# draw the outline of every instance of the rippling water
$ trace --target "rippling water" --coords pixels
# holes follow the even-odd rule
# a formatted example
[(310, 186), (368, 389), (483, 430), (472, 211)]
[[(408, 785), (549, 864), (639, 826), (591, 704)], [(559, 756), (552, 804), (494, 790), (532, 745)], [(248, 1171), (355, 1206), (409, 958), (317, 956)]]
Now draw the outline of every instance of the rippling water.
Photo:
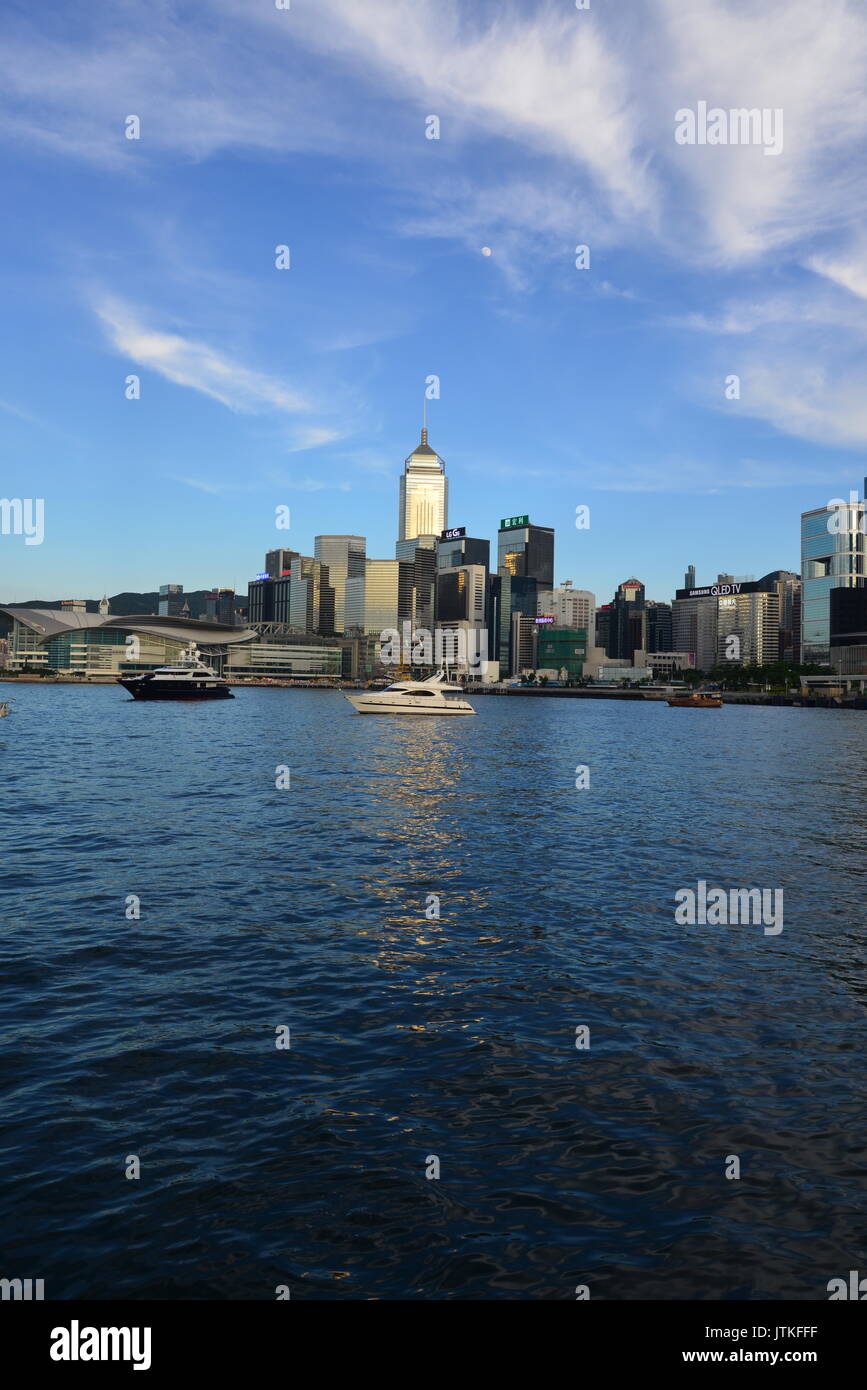
[[(115, 687), (12, 686), (14, 715), (0, 725), (3, 802), (0, 1164), (3, 1276), (45, 1277), (47, 1298), (272, 1298), (283, 1283), (295, 1298), (570, 1299), (579, 1283), (595, 1298), (825, 1298), (828, 1279), (866, 1268), (864, 1055), (865, 715), (853, 712), (747, 707), (704, 712), (611, 701), (478, 698), (475, 720), (360, 718), (336, 692), (244, 689), (234, 701), (200, 706), (135, 704)], [(682, 927), (674, 924), (674, 891), (702, 879), (725, 886), (783, 887), (786, 927), (776, 938), (756, 926)], [(741, 1180), (724, 1179), (728, 1154), (741, 1156)], [(141, 1179), (125, 1179), (127, 1154), (140, 1156)], [(275, 789), (277, 766), (291, 767), (291, 790)], [(590, 1027), (590, 1051), (575, 1050), (577, 1026)], [(124, 917), (129, 894), (141, 898), (141, 920)], [(590, 789), (575, 790), (577, 765), (590, 767)], [(425, 917), (427, 895), (440, 896), (440, 919)], [(274, 1046), (279, 1026), (291, 1028), (291, 1049)], [(424, 1176), (430, 1155), (441, 1162), (439, 1181)]]

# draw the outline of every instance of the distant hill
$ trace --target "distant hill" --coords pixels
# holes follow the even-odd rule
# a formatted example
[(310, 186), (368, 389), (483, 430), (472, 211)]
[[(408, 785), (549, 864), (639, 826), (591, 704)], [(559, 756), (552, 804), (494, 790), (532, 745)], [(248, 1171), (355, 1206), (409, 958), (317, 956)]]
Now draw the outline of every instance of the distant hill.
[[(157, 591), (145, 593), (126, 592), (108, 597), (112, 615), (154, 615), (158, 613), (159, 595)], [(187, 593), (183, 596), (190, 608), (190, 616), (195, 619), (203, 617), (205, 610), (205, 594), (212, 591), (200, 590)], [(61, 603), (61, 599), (34, 599), (17, 603), (15, 606), (48, 609), (58, 609)], [(86, 612), (97, 613), (99, 608), (100, 599), (89, 599), (85, 601)], [(239, 594), (236, 598), (237, 606), (247, 608), (246, 596)], [(0, 616), (0, 625), (4, 621)]]

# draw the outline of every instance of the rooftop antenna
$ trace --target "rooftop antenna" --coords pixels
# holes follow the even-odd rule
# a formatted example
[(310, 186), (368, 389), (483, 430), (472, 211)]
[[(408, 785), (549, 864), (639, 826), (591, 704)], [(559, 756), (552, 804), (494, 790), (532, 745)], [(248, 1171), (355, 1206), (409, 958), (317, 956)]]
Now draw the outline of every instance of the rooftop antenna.
[(427, 418), (427, 393), (425, 392), (423, 399), (423, 423), (421, 439), (421, 443), (426, 445), (428, 441)]

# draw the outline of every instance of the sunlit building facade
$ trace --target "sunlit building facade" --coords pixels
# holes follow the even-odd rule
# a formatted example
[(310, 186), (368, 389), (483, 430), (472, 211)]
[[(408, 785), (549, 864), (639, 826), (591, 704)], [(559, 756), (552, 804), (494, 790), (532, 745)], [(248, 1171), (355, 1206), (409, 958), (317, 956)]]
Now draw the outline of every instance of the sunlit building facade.
[(337, 634), (346, 631), (346, 579), (363, 578), (366, 555), (366, 537), (352, 535), (329, 535), (318, 535), (314, 539), (314, 558), (328, 568), (329, 582), (334, 592), (334, 610), (333, 629)]
[(448, 486), (444, 460), (428, 445), (428, 430), (424, 428), (421, 435), (421, 442), (405, 461), (404, 472), (400, 480), (398, 539), (402, 541), (419, 536), (438, 536), (448, 525)]

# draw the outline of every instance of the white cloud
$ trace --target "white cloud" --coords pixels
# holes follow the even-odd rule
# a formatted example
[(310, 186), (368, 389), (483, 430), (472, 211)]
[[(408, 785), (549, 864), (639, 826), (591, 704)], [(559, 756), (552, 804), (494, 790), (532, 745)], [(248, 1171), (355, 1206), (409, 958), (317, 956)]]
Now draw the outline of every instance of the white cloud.
[(258, 413), (267, 410), (290, 414), (310, 410), (310, 404), (300, 392), (290, 389), (275, 377), (250, 368), (207, 344), (175, 333), (159, 331), (145, 327), (134, 310), (117, 299), (105, 298), (95, 306), (95, 312), (101, 321), (114, 348), (137, 365), (153, 370), (174, 383), (188, 387), (210, 397), (235, 412)]

